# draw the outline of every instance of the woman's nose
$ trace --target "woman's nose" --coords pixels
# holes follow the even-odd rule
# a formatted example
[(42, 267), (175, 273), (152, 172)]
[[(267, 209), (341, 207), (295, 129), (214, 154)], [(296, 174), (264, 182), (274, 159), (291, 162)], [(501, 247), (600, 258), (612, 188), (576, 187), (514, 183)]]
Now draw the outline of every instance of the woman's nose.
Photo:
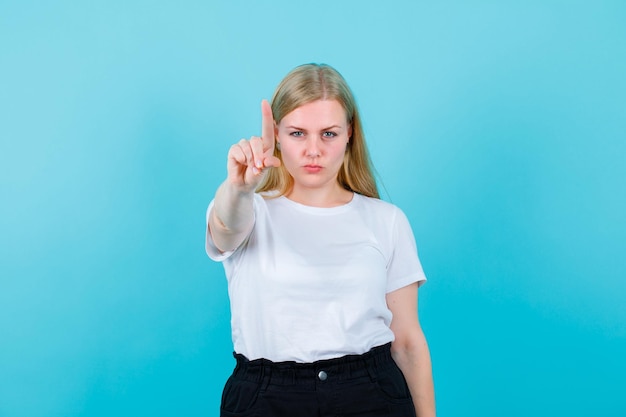
[(317, 139), (310, 139), (307, 144), (306, 152), (306, 156), (311, 157), (319, 157), (321, 153), (320, 151), (319, 144)]

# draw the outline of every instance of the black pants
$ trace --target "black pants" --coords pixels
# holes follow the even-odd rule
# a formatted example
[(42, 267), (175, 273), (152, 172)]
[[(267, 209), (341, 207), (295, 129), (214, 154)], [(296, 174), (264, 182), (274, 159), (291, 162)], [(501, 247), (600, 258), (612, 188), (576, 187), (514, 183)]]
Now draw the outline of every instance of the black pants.
[(234, 354), (237, 362), (234, 372), (225, 385), (222, 398), (221, 417), (330, 417), (357, 416), (362, 417), (373, 416), (415, 417), (415, 411), (404, 376), (390, 355), (390, 343), (373, 349), (362, 355), (351, 355), (335, 359), (325, 360), (304, 364), (292, 362), (275, 363), (265, 359), (249, 361), (242, 355)]

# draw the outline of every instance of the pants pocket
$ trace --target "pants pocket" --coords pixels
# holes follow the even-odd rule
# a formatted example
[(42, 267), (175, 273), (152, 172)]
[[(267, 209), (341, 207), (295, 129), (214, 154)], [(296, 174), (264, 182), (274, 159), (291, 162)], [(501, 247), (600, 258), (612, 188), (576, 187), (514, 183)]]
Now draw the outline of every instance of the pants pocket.
[(222, 394), (221, 407), (221, 415), (230, 417), (233, 416), (245, 416), (252, 415), (251, 412), (254, 411), (254, 406), (258, 398), (261, 386), (261, 382), (256, 382), (237, 379), (231, 376), (226, 383)]
[(401, 370), (400, 370), (395, 363), (386, 369), (378, 373), (376, 380), (377, 388), (384, 398), (393, 403), (404, 403), (411, 402), (412, 400), (408, 386)]

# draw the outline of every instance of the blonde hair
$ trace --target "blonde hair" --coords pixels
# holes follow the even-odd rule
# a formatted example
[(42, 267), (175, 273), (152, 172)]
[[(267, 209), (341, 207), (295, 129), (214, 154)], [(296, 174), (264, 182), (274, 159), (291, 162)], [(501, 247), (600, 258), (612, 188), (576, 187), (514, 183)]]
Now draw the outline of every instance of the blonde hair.
[[(340, 185), (346, 189), (369, 197), (380, 198), (373, 172), (372, 165), (366, 145), (360, 117), (354, 97), (344, 78), (333, 68), (325, 64), (306, 64), (297, 67), (286, 76), (278, 86), (271, 101), (272, 110), (275, 122), (279, 123), (288, 113), (303, 105), (318, 100), (337, 100), (345, 110), (348, 121), (352, 128), (352, 135), (349, 141), (342, 165), (337, 178)], [(287, 194), (293, 188), (293, 179), (282, 163), (280, 167), (269, 169), (256, 192), (276, 191), (278, 196)], [(273, 154), (282, 161), (281, 151), (277, 145)]]

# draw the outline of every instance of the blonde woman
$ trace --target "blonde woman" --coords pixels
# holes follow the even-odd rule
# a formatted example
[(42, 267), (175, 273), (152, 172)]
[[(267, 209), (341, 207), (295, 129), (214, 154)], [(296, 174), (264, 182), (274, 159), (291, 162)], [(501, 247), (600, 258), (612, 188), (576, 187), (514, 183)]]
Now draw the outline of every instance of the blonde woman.
[(262, 101), (262, 136), (243, 139), (229, 149), (226, 177), (208, 208), (206, 248), (209, 257), (223, 263), (227, 277), (232, 316), (232, 333), (236, 362), (235, 370), (223, 390), (221, 416), (435, 416), (430, 353), (417, 316), (418, 287), (426, 280), (416, 250), (415, 242), (408, 220), (399, 208), (379, 198), (355, 100), (343, 77), (329, 65), (306, 64), (293, 69), (278, 86), (270, 104)]

